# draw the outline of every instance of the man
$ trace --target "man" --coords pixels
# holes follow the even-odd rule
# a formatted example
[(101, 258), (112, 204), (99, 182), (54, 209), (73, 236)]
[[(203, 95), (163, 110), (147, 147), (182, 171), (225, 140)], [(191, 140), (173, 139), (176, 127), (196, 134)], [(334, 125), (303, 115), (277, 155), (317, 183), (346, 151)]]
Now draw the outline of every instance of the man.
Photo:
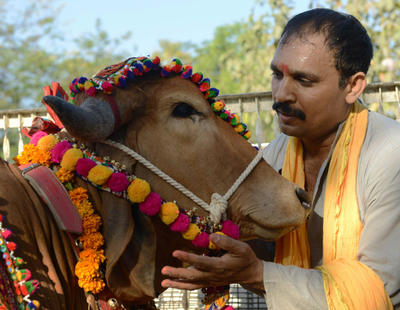
[(282, 133), (264, 152), (264, 157), (275, 169), (313, 194), (313, 211), (307, 224), (284, 236), (276, 242), (275, 262), (261, 262), (245, 243), (222, 236), (212, 235), (212, 241), (228, 252), (220, 258), (204, 257), (179, 251), (174, 252), (174, 256), (192, 265), (191, 269), (164, 267), (162, 273), (173, 279), (163, 280), (163, 286), (190, 289), (234, 283), (239, 283), (251, 289), (263, 292), (269, 309), (383, 309), (400, 308), (400, 124), (374, 112), (369, 112), (357, 100), (366, 86), (366, 75), (372, 56), (372, 46), (368, 35), (360, 23), (352, 16), (325, 9), (315, 9), (300, 14), (291, 19), (285, 27), (271, 65), (273, 74), (272, 89), (274, 108), (277, 112)]

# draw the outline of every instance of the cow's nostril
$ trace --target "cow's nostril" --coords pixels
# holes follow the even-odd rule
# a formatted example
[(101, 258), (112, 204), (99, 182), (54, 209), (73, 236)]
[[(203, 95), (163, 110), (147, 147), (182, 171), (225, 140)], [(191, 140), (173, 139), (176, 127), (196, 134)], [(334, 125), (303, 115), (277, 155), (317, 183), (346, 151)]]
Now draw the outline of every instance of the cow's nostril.
[(309, 209), (311, 207), (311, 203), (312, 199), (310, 193), (307, 192), (299, 187), (297, 187), (296, 190), (296, 194), (300, 201), (302, 205), (305, 209)]

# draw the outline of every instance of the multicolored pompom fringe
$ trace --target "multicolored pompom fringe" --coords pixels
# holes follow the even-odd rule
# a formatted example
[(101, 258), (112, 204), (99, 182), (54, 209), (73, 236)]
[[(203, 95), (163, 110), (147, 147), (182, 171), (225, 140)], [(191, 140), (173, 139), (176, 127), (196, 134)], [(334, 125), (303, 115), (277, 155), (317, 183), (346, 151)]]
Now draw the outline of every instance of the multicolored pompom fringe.
[(40, 303), (36, 300), (31, 300), (31, 295), (39, 288), (39, 284), (37, 280), (31, 279), (31, 274), (30, 269), (20, 268), (27, 263), (22, 258), (14, 256), (14, 252), (17, 248), (17, 243), (8, 240), (12, 235), (12, 231), (4, 227), (4, 217), (0, 213), (0, 250), (3, 262), (0, 262), (0, 310), (15, 309), (31, 310), (40, 308)]
[(112, 95), (115, 87), (121, 88), (125, 88), (128, 82), (142, 76), (146, 73), (152, 71), (159, 71), (162, 77), (167, 77), (179, 75), (183, 78), (191, 81), (198, 86), (199, 90), (203, 93), (205, 98), (210, 104), (214, 112), (227, 122), (231, 124), (236, 131), (247, 140), (251, 137), (251, 133), (245, 124), (241, 122), (238, 115), (227, 110), (223, 101), (214, 99), (219, 96), (219, 89), (210, 87), (210, 79), (203, 77), (203, 73), (199, 72), (193, 73), (193, 69), (190, 65), (185, 65), (177, 58), (172, 60), (172, 62), (164, 66), (160, 65), (160, 58), (156, 56), (153, 60), (147, 57), (132, 57), (119, 64), (113, 65), (106, 68), (91, 79), (85, 77), (75, 78), (71, 83), (69, 87), (71, 95), (72, 102), (77, 94), (84, 91), (88, 96), (95, 96), (98, 91), (100, 91), (107, 95)]

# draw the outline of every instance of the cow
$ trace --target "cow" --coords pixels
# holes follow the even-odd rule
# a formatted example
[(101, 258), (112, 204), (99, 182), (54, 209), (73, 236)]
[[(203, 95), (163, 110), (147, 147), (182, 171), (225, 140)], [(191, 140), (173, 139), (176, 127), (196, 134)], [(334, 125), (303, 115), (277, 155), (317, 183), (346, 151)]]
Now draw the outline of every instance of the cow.
[[(257, 155), (256, 149), (213, 111), (208, 93), (199, 88), (199, 82), (190, 78), (194, 74), (184, 75), (191, 67), (175, 70), (178, 65), (162, 67), (153, 59), (151, 69), (134, 71), (132, 66), (127, 68), (136, 74), (128, 78), (124, 86), (114, 82), (111, 94), (106, 92), (106, 84), (97, 84), (103, 86), (102, 91), (78, 91), (74, 98), (75, 105), (57, 96), (45, 96), (43, 100), (65, 127), (61, 134), (68, 135), (89, 146), (100, 157), (109, 157), (125, 166), (126, 170), (151, 184), (151, 189), (159, 194), (164, 201), (175, 201), (182, 208), (196, 211), (197, 215), (207, 217), (208, 212), (135, 159), (103, 141), (109, 140), (116, 141), (135, 151), (208, 203), (213, 193), (224, 194)], [(94, 207), (103, 220), (102, 233), (104, 237), (106, 262), (104, 274), (107, 286), (107, 296), (112, 296), (128, 310), (147, 303), (164, 291), (160, 284), (163, 279), (160, 270), (163, 265), (178, 266), (179, 262), (170, 254), (177, 249), (200, 251), (178, 233), (172, 231), (156, 216), (151, 217), (141, 213), (135, 204), (96, 187), (82, 180), (78, 180), (79, 185), (87, 189)], [(0, 212), (6, 219), (7, 226), (13, 233), (12, 238), (18, 246), (14, 252), (24, 258), (32, 273), (32, 277), (38, 280), (40, 288), (35, 294), (35, 298), (40, 301), (42, 309), (87, 309), (87, 302), (96, 310), (96, 301), (92, 295), (86, 295), (78, 285), (74, 272), (76, 257), (70, 235), (59, 229), (56, 221), (45, 204), (22, 176), (17, 166), (0, 161)], [(229, 200), (226, 216), (240, 227), (241, 239), (260, 238), (266, 240), (274, 240), (305, 221), (309, 213), (309, 196), (294, 184), (284, 179), (265, 162), (261, 160), (239, 186)], [(103, 80), (126, 68), (129, 61), (108, 68), (96, 77)], [(148, 58), (135, 58), (134, 64), (149, 63)]]

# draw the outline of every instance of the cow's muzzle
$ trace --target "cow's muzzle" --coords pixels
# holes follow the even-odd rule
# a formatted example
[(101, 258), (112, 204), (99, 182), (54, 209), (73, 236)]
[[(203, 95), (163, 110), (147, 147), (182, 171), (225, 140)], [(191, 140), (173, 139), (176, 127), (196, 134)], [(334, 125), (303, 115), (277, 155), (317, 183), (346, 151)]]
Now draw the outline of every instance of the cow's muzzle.
[(300, 201), (302, 206), (307, 210), (311, 208), (311, 203), (312, 199), (311, 194), (307, 192), (299, 187), (297, 187), (296, 190), (296, 194)]

